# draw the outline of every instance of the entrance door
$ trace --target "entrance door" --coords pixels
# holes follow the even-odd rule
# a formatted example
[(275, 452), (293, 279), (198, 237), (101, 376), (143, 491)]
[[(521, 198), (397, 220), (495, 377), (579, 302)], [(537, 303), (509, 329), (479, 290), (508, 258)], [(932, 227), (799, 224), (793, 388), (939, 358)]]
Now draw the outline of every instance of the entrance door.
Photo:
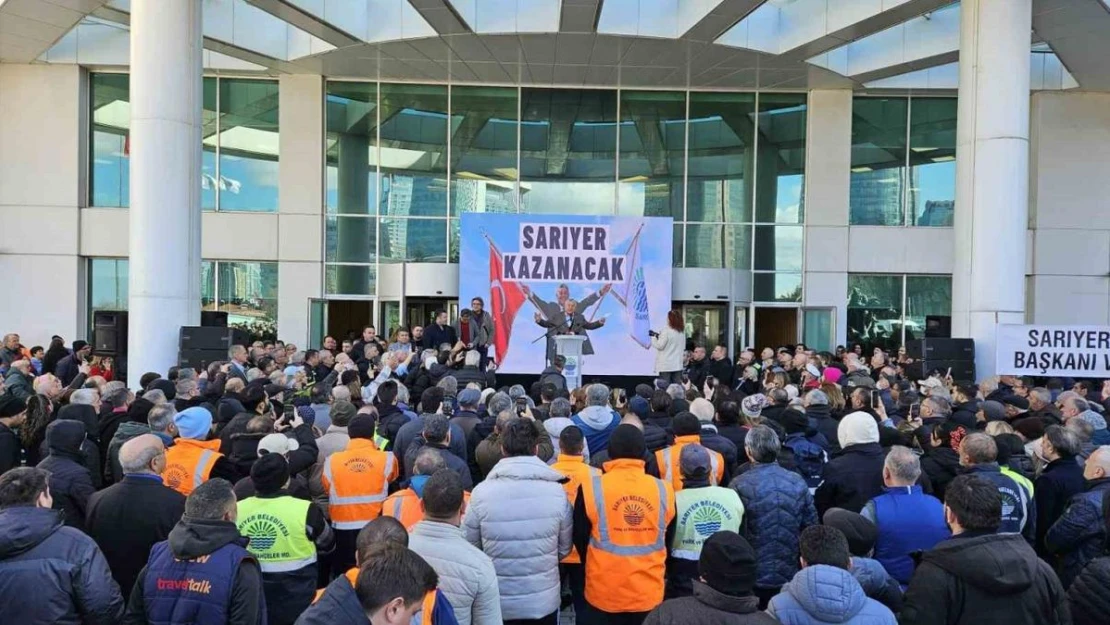
[(426, 326), (434, 322), (434, 314), (436, 310), (446, 310), (451, 321), (456, 318), (458, 310), (458, 302), (454, 300), (423, 298), (405, 298), (405, 322), (409, 327), (416, 326)]
[(395, 338), (394, 335), (397, 329), (402, 326), (401, 312), (402, 308), (401, 300), (393, 299), (391, 300), (383, 300), (379, 302), (378, 323), (378, 331), (381, 336), (386, 337), (388, 342), (392, 342)]
[(345, 340), (357, 340), (365, 326), (373, 324), (373, 302), (369, 300), (328, 300), (326, 319), (327, 333), (340, 341)]
[(726, 337), (728, 329), (728, 308), (726, 304), (714, 304), (684, 303), (681, 307), (687, 340), (687, 349), (692, 350), (694, 346), (699, 345), (706, 347), (707, 352), (711, 352), (714, 346), (718, 344), (723, 344), (727, 346)]
[(794, 307), (758, 307), (754, 309), (754, 346), (757, 352), (764, 347), (776, 348), (780, 346), (795, 345), (798, 341), (798, 309)]

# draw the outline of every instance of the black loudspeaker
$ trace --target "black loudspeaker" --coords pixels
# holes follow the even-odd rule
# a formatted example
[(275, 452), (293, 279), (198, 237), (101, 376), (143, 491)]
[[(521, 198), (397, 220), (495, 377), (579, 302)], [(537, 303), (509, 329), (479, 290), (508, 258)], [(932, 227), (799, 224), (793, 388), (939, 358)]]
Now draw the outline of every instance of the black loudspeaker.
[(916, 360), (905, 367), (906, 377), (912, 380), (918, 380), (923, 379), (933, 372), (938, 370), (942, 376), (951, 368), (951, 378), (956, 381), (976, 381), (974, 360), (953, 360), (925, 359), (923, 360)]
[(179, 347), (180, 351), (197, 350), (222, 351), (224, 360), (226, 360), (228, 349), (233, 345), (249, 346), (249, 336), (245, 331), (235, 328), (194, 326), (181, 327)]
[(916, 360), (944, 360), (975, 361), (974, 339), (958, 338), (927, 338), (919, 340), (906, 341), (907, 356)]
[(945, 316), (935, 315), (935, 316), (925, 316), (925, 338), (951, 338), (951, 316)]
[(228, 325), (228, 313), (225, 311), (201, 311), (201, 326), (206, 327), (217, 327), (226, 328)]
[(178, 366), (191, 368), (201, 371), (205, 370), (210, 363), (215, 362), (226, 362), (228, 358), (227, 350), (211, 349), (183, 349), (179, 351)]
[(128, 327), (128, 311), (95, 311), (93, 317), (93, 354), (99, 356), (108, 356), (117, 357), (126, 355), (127, 351)]

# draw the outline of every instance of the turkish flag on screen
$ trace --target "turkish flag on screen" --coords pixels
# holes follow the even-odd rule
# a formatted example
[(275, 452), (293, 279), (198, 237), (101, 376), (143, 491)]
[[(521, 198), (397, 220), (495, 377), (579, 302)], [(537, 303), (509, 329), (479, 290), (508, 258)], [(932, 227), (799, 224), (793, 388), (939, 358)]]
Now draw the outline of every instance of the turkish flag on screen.
[(494, 324), (494, 335), (493, 342), (496, 354), (496, 362), (501, 363), (506, 358), (509, 347), (513, 322), (518, 311), (524, 303), (526, 298), (520, 285), (514, 281), (502, 281), (502, 259), (500, 253), (490, 240), (490, 300), (491, 312)]

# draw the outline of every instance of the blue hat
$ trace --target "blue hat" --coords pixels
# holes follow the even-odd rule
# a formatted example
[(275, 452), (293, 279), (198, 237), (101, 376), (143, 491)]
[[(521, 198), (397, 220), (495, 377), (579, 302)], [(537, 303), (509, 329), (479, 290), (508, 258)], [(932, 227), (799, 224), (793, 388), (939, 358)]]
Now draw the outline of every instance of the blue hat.
[(181, 437), (188, 439), (205, 440), (210, 432), (212, 424), (212, 415), (208, 410), (202, 407), (192, 407), (178, 413), (174, 417), (174, 422)]
[(649, 402), (643, 398), (638, 396), (633, 396), (629, 402), (629, 407), (632, 412), (642, 419), (648, 417), (650, 410)]
[(481, 392), (475, 389), (466, 388), (458, 392), (457, 401), (460, 406), (476, 406), (480, 403), (481, 397)]

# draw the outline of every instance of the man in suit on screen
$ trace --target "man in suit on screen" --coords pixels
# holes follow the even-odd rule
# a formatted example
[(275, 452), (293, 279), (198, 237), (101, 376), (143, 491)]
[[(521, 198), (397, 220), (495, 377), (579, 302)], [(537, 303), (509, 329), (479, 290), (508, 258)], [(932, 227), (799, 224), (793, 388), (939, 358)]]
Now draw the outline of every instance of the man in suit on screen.
[(587, 337), (582, 349), (582, 355), (590, 355), (594, 353), (587, 331), (599, 329), (604, 325), (606, 320), (603, 318), (596, 321), (588, 321), (581, 313), (577, 312), (578, 302), (568, 298), (563, 303), (563, 308), (561, 312), (550, 317), (543, 316), (540, 312), (536, 312), (534, 316), (536, 323), (542, 327), (547, 328), (547, 358), (549, 362), (553, 359), (556, 352), (555, 347), (555, 336), (560, 335), (578, 335)]

